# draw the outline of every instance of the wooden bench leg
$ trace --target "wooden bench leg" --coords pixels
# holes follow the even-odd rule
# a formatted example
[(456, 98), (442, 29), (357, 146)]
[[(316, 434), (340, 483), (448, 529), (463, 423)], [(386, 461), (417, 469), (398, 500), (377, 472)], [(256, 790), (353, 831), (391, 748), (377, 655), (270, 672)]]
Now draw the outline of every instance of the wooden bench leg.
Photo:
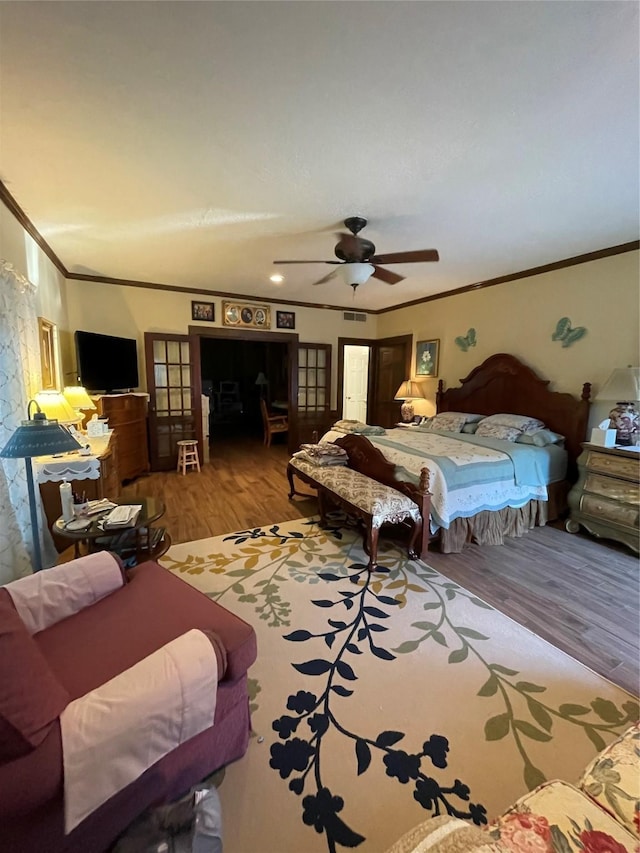
[(290, 489), (288, 497), (291, 501), (296, 493), (293, 477), (293, 470), (291, 465), (287, 465), (287, 478), (289, 483)]
[(318, 504), (320, 519), (319, 523), (321, 528), (324, 528), (328, 526), (327, 515), (327, 498), (325, 490), (320, 486), (318, 489)]
[(379, 532), (379, 528), (374, 526), (370, 523), (368, 527), (367, 535), (369, 547), (364, 549), (368, 552), (369, 556), (368, 571), (375, 571), (377, 568), (377, 555)]
[(418, 559), (418, 554), (415, 549), (417, 543), (422, 532), (423, 523), (422, 521), (416, 522), (414, 521), (411, 535), (408, 546), (408, 555), (409, 559), (414, 560)]

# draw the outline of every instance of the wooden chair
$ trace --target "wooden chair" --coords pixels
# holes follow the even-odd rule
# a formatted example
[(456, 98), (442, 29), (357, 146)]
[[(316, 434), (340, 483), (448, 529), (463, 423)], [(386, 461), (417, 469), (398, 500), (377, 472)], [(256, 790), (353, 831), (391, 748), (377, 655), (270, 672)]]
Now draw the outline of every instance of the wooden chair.
[(264, 444), (270, 447), (272, 435), (276, 433), (284, 433), (288, 432), (288, 419), (286, 415), (274, 415), (269, 413), (265, 400), (261, 398), (260, 405), (264, 430)]
[(178, 451), (177, 466), (177, 471), (184, 476), (188, 468), (194, 467), (200, 473), (200, 466), (198, 452), (198, 442), (195, 440), (182, 440), (177, 442)]

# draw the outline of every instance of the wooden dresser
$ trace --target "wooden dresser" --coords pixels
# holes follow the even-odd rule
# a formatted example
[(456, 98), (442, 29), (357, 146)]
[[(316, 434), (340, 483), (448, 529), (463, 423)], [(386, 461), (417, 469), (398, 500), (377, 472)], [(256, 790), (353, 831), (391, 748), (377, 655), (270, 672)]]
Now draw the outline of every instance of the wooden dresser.
[(570, 516), (566, 523), (566, 529), (572, 533), (577, 532), (580, 524), (596, 536), (616, 540), (624, 543), (637, 553), (640, 549), (640, 453), (618, 448), (608, 448), (584, 442), (583, 451), (578, 460), (579, 478), (568, 497)]
[(116, 432), (118, 440), (118, 470), (121, 483), (149, 471), (149, 458), (147, 434), (147, 395), (125, 394), (99, 396), (95, 400), (98, 410), (98, 417), (108, 419), (108, 427)]

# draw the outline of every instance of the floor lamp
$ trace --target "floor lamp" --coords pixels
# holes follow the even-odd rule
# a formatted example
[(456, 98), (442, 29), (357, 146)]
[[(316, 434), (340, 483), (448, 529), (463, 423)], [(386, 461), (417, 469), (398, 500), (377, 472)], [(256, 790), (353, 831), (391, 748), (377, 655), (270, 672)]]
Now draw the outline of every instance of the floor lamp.
[[(28, 403), (27, 420), (23, 420), (0, 453), (0, 458), (25, 458), (34, 556), (34, 572), (43, 569), (42, 562), (32, 464), (31, 458), (81, 449), (81, 445), (73, 437), (67, 429), (55, 420), (48, 420), (36, 402), (32, 400)], [(31, 420), (30, 412), (33, 403), (38, 410)]]

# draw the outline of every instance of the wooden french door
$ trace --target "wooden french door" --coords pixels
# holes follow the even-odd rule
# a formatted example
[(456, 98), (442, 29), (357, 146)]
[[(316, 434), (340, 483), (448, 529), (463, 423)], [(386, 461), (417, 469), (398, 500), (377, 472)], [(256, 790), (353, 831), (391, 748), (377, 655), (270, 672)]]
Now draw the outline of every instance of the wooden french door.
[(150, 463), (152, 471), (167, 470), (177, 467), (177, 441), (185, 439), (197, 439), (199, 443), (199, 459), (203, 460), (199, 337), (193, 336), (152, 333), (145, 333), (145, 346), (147, 389), (150, 396), (149, 413)]
[(319, 439), (329, 428), (331, 424), (330, 400), (331, 396), (331, 344), (298, 343), (297, 386), (297, 435), (294, 440), (296, 444), (295, 449), (303, 442), (313, 442), (315, 435)]
[(400, 403), (393, 399), (401, 383), (411, 377), (411, 352), (413, 339), (411, 335), (406, 335), (371, 342), (373, 347), (372, 380), (370, 391), (370, 403), (369, 408), (371, 423), (388, 428), (392, 427), (399, 419), (400, 411)]

